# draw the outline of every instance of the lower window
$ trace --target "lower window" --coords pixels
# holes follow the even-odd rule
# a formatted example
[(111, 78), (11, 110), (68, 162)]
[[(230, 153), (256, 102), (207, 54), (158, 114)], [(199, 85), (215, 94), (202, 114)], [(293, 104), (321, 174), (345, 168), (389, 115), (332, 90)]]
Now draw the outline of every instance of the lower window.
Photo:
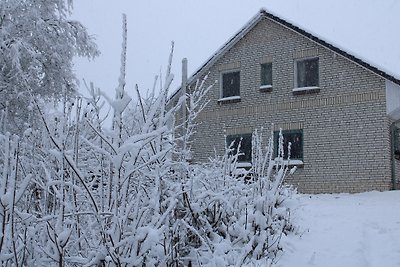
[[(290, 159), (293, 160), (303, 160), (303, 130), (299, 129), (300, 130), (282, 130), (283, 140), (283, 157), (285, 160), (288, 159), (289, 151), (288, 152), (289, 143), (291, 143), (290, 155)], [(274, 134), (274, 147), (275, 155), (277, 158), (278, 154), (279, 134), (279, 131), (275, 131)]]
[[(238, 151), (238, 146), (239, 148), (239, 152), (240, 154), (238, 158), (238, 162), (251, 162), (252, 150), (252, 134), (238, 134), (236, 135), (228, 135), (226, 138), (226, 142), (227, 146), (231, 148), (232, 150), (231, 154), (235, 155)], [(240, 148), (239, 146), (240, 143)]]

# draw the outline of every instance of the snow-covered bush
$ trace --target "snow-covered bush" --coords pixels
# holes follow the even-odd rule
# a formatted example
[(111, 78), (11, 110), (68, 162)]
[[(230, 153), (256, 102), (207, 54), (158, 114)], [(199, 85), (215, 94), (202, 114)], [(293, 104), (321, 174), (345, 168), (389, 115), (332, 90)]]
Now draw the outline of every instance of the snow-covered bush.
[[(168, 91), (173, 77), (168, 68), (163, 85), (143, 97), (136, 88), (136, 96), (129, 95), (125, 89), (126, 39), (126, 20), (124, 20), (124, 32), (120, 78), (114, 99), (108, 99), (92, 85), (88, 85), (89, 97), (65, 100), (57, 111), (48, 112), (40, 99), (32, 98), (34, 106), (41, 118), (41, 126), (27, 129), (20, 137), (6, 133), (7, 115), (0, 118), (0, 266), (194, 266), (267, 265), (273, 263), (280, 250), (280, 237), (291, 230), (290, 213), (284, 203), (293, 191), (282, 183), (289, 170), (282, 160), (272, 161), (272, 140), (264, 150), (261, 134), (253, 133), (253, 162), (250, 171), (237, 169), (238, 154), (233, 156), (230, 149), (222, 156), (202, 165), (190, 165), (188, 161), (196, 117), (206, 103), (204, 97), (210, 88), (201, 80), (193, 88), (193, 93), (182, 97), (176, 106), (167, 108)], [(111, 129), (104, 126), (101, 110), (108, 103), (114, 116)], [(186, 120), (175, 123), (180, 107), (186, 108)]]
[(283, 249), (280, 245), (280, 240), (283, 234), (287, 234), (293, 230), (290, 218), (290, 211), (285, 202), (295, 191), (289, 186), (283, 185), (283, 181), (290, 170), (280, 156), (277, 161), (272, 160), (273, 150), (272, 137), (270, 137), (268, 146), (262, 147), (262, 136), (256, 131), (253, 135), (253, 158), (252, 167), (249, 171), (237, 168), (238, 154), (232, 155), (228, 149), (221, 158), (216, 158), (205, 164), (192, 167), (183, 193), (186, 197), (185, 211), (179, 223), (180, 239), (180, 246), (186, 248), (187, 254), (184, 258), (184, 265), (191, 264), (195, 266), (240, 266), (250, 264), (258, 266), (268, 266), (274, 263), (278, 253)]

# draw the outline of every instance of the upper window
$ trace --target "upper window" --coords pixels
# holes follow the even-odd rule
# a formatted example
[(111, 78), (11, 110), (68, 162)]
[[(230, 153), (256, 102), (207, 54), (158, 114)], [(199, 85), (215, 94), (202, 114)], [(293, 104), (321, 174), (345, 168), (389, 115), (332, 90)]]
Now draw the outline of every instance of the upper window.
[(261, 64), (261, 82), (260, 89), (267, 89), (272, 88), (272, 63), (263, 63), (265, 64)]
[(238, 151), (237, 152), (240, 143), (239, 153), (241, 154), (238, 157), (238, 162), (251, 162), (252, 150), (252, 134), (240, 134), (236, 135), (228, 135), (226, 138), (226, 142), (229, 149), (229, 145), (233, 149), (232, 154), (235, 155)]
[[(290, 159), (297, 160), (303, 160), (303, 131), (301, 130), (284, 130), (282, 131), (283, 141), (283, 157), (284, 159), (288, 159), (288, 158), (289, 150), (288, 152), (289, 143), (291, 143), (290, 155)], [(275, 131), (277, 132), (274, 132), (274, 136), (275, 156), (279, 155), (278, 154), (279, 134), (279, 131)]]
[(222, 93), (221, 97), (224, 98), (235, 97), (239, 97), (240, 95), (240, 71), (234, 71), (236, 72), (231, 72), (223, 73), (222, 76)]
[(296, 83), (295, 86), (296, 88), (311, 87), (318, 87), (319, 85), (319, 59), (317, 58), (313, 58), (309, 59), (304, 59), (296, 61), (295, 69), (296, 73), (295, 78)]

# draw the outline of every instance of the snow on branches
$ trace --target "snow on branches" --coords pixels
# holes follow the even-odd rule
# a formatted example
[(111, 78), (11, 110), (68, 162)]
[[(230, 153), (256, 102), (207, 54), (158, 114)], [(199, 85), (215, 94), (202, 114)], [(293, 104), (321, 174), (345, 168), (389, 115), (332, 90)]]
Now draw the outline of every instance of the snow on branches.
[(39, 96), (43, 99), (59, 100), (64, 97), (75, 95), (77, 88), (77, 82), (73, 70), (73, 56), (81, 56), (92, 58), (99, 54), (97, 47), (83, 25), (77, 21), (69, 20), (67, 16), (73, 0), (59, 0), (55, 1), (43, 0), (22, 1), (12, 0), (0, 1), (0, 111), (8, 110), (8, 131), (18, 132), (26, 128), (25, 123), (31, 123), (35, 121), (32, 105), (32, 97)]
[[(293, 192), (291, 188), (283, 185), (285, 175), (290, 175), (284, 161), (272, 161), (272, 144), (263, 149), (261, 134), (253, 133), (253, 163), (249, 170), (237, 169), (237, 157), (228, 149), (223, 156), (201, 165), (189, 164), (191, 143), (197, 115), (207, 103), (206, 96), (211, 87), (206, 87), (204, 80), (199, 82), (173, 106), (168, 101), (168, 93), (173, 75), (169, 72), (172, 59), (172, 48), (165, 82), (144, 97), (136, 87), (136, 96), (130, 96), (125, 89), (126, 37), (124, 33), (121, 74), (115, 100), (108, 100), (114, 115), (111, 130), (104, 126), (100, 113), (104, 105), (101, 91), (89, 86), (90, 97), (63, 101), (62, 109), (51, 113), (46, 110), (40, 101), (34, 100), (34, 106), (41, 118), (41, 127), (31, 127), (17, 138), (0, 129), (0, 265), (5, 266), (246, 266), (267, 266), (275, 262), (281, 250), (280, 238), (291, 231), (290, 211), (284, 204)], [(182, 108), (186, 109), (184, 120), (178, 119)], [(1, 124), (7, 123), (7, 117), (1, 116)]]

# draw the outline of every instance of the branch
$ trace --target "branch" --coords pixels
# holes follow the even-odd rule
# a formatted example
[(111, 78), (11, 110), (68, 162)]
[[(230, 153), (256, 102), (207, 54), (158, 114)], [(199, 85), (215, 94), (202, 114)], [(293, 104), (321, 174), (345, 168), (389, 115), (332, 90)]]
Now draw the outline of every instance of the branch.
[(73, 159), (68, 156), (64, 153), (62, 148), (60, 144), (55, 139), (50, 130), (46, 121), (45, 117), (36, 100), (37, 99), (33, 99), (34, 102), (42, 119), (43, 123), (52, 143), (54, 144), (58, 151), (62, 153), (63, 157), (71, 168), (82, 184), (83, 184), (84, 188), (88, 195), (96, 212), (97, 216), (99, 213), (99, 208), (98, 208), (95, 200), (90, 190), (86, 184), (84, 180), (84, 176), (80, 171), (74, 162)]

